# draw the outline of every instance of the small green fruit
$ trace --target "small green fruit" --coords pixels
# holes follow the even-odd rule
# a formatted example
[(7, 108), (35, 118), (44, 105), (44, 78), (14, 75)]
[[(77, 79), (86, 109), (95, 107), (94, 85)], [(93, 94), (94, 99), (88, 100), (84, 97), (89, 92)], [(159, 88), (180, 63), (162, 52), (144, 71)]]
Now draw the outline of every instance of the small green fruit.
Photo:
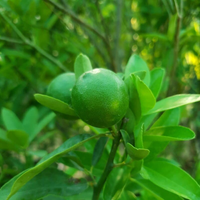
[(73, 73), (65, 73), (58, 76), (54, 79), (52, 81), (49, 85), (48, 87), (47, 94), (48, 95), (55, 98), (60, 100), (70, 105), (71, 105), (71, 92), (72, 88), (75, 84), (75, 74)]

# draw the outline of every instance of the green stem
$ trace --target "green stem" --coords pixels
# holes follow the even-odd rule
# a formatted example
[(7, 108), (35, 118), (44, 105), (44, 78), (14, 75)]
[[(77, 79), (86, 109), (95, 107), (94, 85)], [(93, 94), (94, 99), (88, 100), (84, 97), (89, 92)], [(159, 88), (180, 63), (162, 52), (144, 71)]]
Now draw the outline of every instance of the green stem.
[(120, 142), (121, 136), (119, 133), (118, 134), (114, 139), (112, 145), (111, 151), (105, 168), (103, 173), (99, 181), (94, 187), (93, 192), (93, 196), (92, 200), (98, 200), (103, 187), (108, 176), (112, 170), (114, 165), (113, 164), (114, 158), (118, 147)]

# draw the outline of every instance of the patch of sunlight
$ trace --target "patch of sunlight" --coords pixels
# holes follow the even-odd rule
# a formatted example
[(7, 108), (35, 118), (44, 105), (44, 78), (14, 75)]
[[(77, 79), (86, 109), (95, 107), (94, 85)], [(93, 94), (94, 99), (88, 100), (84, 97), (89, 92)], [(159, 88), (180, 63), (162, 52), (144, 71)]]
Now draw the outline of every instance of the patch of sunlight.
[(185, 55), (186, 63), (189, 65), (193, 65), (194, 67), (194, 69), (197, 79), (200, 80), (200, 58), (199, 58), (191, 52), (187, 52)]

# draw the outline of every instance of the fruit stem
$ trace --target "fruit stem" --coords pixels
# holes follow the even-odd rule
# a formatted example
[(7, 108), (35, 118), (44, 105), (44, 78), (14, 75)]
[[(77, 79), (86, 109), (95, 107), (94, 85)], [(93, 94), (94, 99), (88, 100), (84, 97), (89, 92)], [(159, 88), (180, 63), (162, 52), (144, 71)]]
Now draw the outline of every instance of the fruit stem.
[[(116, 152), (120, 142), (121, 136), (120, 132), (117, 132), (113, 141), (111, 149), (107, 163), (103, 173), (100, 179), (99, 178), (99, 182), (94, 186), (93, 192), (93, 196), (92, 200), (98, 200), (99, 198), (99, 196), (105, 183), (108, 176), (112, 170), (114, 166), (113, 162), (114, 160), (114, 158), (116, 154)], [(115, 129), (116, 131), (116, 128)]]
[(113, 137), (116, 137), (118, 135), (118, 131), (114, 125), (111, 127)]

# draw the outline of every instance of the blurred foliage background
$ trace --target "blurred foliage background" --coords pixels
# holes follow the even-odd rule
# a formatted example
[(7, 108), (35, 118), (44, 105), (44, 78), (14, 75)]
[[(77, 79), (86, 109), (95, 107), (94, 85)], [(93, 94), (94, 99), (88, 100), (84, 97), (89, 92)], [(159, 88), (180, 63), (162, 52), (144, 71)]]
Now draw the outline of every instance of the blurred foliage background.
[[(187, 1), (177, 0), (132, 0), (128, 1), (118, 0), (113, 1), (101, 0), (86, 1), (82, 0), (0, 0), (0, 104), (0, 108), (5, 107), (13, 111), (21, 119), (26, 111), (32, 106), (37, 106), (40, 120), (50, 111), (43, 107), (39, 106), (33, 97), (34, 93), (46, 93), (47, 86), (54, 77), (65, 71), (73, 71), (74, 58), (81, 52), (89, 57), (94, 68), (103, 67), (122, 73), (131, 54), (139, 54), (147, 63), (150, 69), (157, 67), (163, 67), (166, 71), (166, 76), (159, 99), (176, 94), (189, 93), (200, 93), (200, 2), (196, 0)], [(0, 159), (2, 184), (14, 175), (27, 168), (23, 157), (30, 160), (36, 150), (44, 150), (34, 154), (35, 161), (41, 156), (55, 148), (65, 140), (72, 135), (89, 131), (89, 127), (79, 121), (71, 122), (56, 118), (42, 131), (29, 148), (32, 154), (16, 154), (11, 151), (1, 150), (1, 155), (13, 158), (5, 160)], [(182, 167), (200, 182), (200, 104), (196, 103), (186, 107), (182, 108), (182, 115), (181, 124), (191, 128), (197, 133), (197, 139), (189, 142), (172, 143), (169, 148), (165, 151), (165, 155), (181, 163)], [(0, 127), (4, 128), (2, 120), (0, 120)], [(28, 166), (34, 165), (31, 161)]]

